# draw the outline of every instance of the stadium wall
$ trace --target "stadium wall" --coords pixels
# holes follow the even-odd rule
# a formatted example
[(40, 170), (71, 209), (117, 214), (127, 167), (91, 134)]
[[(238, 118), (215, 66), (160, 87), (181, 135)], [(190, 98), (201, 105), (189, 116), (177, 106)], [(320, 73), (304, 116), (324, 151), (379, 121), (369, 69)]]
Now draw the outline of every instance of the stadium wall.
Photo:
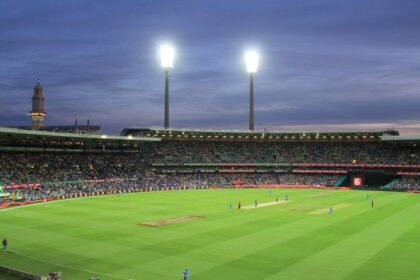
[(0, 274), (6, 275), (15, 276), (19, 278), (19, 279), (38, 280), (47, 280), (47, 277), (36, 275), (29, 273), (21, 271), (8, 267), (4, 266), (0, 266)]

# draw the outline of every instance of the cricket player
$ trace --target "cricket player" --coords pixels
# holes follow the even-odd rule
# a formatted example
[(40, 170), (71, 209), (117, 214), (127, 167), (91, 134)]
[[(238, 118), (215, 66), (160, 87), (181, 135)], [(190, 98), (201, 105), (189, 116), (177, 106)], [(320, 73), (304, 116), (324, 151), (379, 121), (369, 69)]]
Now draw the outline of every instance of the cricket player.
[(187, 268), (185, 268), (185, 270), (183, 272), (183, 278), (184, 280), (188, 280), (189, 272)]
[(333, 213), (333, 208), (331, 205), (329, 211), (330, 215), (334, 214)]
[(8, 244), (8, 242), (6, 238), (4, 238), (2, 242), (3, 248), (3, 252), (6, 252)]
[(233, 209), (233, 205), (232, 202), (229, 202), (229, 209), (233, 210), (231, 209)]
[(256, 199), (255, 201), (255, 207), (259, 206), (258, 205), (258, 203)]
[(239, 200), (238, 204), (238, 208), (240, 211), (241, 207), (241, 202)]

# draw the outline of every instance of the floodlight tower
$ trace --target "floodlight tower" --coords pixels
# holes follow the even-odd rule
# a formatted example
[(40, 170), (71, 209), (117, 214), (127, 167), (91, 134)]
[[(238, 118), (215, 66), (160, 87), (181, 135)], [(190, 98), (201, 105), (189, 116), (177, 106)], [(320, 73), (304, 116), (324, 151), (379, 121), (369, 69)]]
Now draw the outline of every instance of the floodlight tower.
[(257, 72), (258, 68), (259, 58), (258, 53), (257, 53), (253, 51), (249, 51), (245, 53), (245, 55), (246, 67), (250, 77), (250, 97), (249, 118), (249, 130), (254, 130), (254, 74)]
[(165, 99), (164, 120), (164, 127), (165, 129), (169, 128), (169, 72), (172, 67), (173, 69), (174, 58), (174, 54), (175, 52), (173, 47), (171, 46), (165, 45), (160, 48), (160, 51), (161, 65), (164, 70), (165, 74)]

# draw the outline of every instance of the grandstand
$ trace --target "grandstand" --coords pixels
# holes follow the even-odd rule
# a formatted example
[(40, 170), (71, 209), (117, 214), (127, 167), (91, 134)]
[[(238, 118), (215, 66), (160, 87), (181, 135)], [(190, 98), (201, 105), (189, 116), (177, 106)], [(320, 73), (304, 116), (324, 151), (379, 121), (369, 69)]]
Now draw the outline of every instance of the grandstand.
[(121, 136), (75, 134), (0, 128), (0, 183), (10, 196), (1, 198), (9, 203), (27, 201), (37, 201), (51, 198), (116, 191), (139, 191), (166, 188), (196, 188), (268, 185), (308, 185), (363, 188), (376, 188), (396, 190), (419, 190), (420, 166), (419, 162), (420, 154), (418, 147), (420, 138), (400, 136), (398, 131), (289, 132), (213, 130), (159, 129), (123, 129)]

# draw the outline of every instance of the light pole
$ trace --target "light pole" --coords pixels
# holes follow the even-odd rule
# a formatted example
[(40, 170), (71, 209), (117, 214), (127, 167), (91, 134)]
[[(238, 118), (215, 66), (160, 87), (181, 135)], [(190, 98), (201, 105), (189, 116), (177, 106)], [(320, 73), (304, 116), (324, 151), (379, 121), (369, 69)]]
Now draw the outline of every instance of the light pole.
[(174, 58), (174, 54), (175, 52), (173, 47), (171, 46), (165, 45), (160, 48), (160, 51), (161, 65), (164, 70), (165, 76), (165, 98), (164, 119), (164, 127), (165, 129), (169, 128), (169, 72), (172, 67), (173, 69)]
[(257, 72), (258, 68), (259, 58), (258, 53), (251, 51), (245, 53), (245, 57), (247, 72), (249, 73), (250, 79), (250, 89), (249, 120), (249, 130), (254, 130), (254, 74)]

